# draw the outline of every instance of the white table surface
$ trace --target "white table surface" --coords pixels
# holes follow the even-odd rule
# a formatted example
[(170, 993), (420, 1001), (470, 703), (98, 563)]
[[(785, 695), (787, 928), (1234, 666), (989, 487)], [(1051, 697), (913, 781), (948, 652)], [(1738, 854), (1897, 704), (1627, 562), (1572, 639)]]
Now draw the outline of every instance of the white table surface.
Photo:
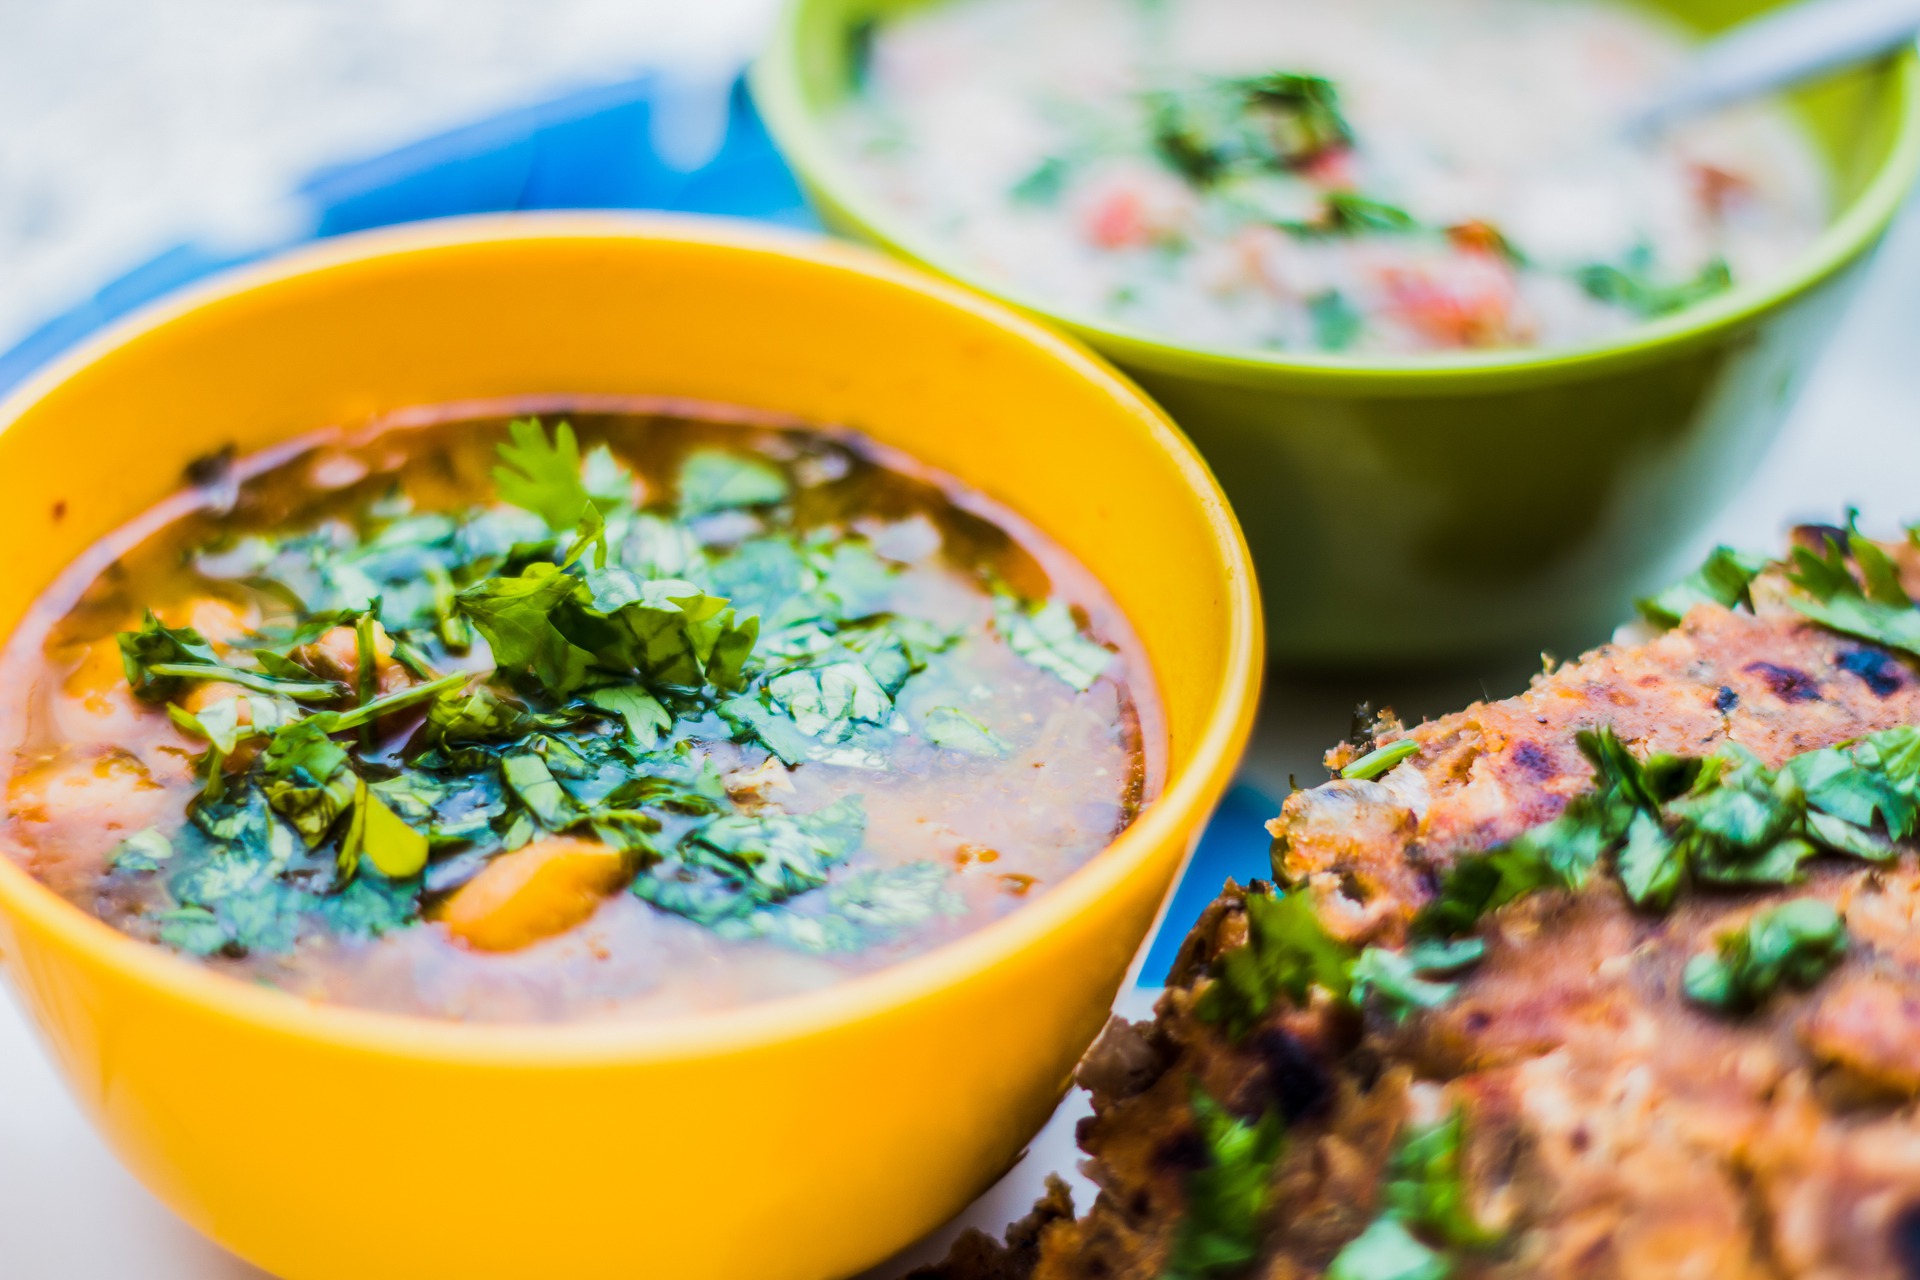
[[(1909, 215), (1896, 229), (1866, 288), (1781, 437), (1741, 494), (1699, 540), (1767, 548), (1793, 520), (1833, 518), (1847, 503), (1859, 505), (1868, 530), (1887, 530), (1920, 512), (1920, 215)], [(75, 1108), (8, 993), (0, 988), (0, 1280), (256, 1280), (262, 1274), (219, 1251), (178, 1222), (118, 1166)], [(642, 61), (666, 49), (711, 58), (733, 51), (764, 17), (766, 0), (714, 0), (712, 9), (628, 0), (642, 15), (620, 28), (628, 43), (550, 41), (532, 72), (507, 69), (516, 39), (509, 4), (483, 0), (397, 0), (381, 12), (408, 18), (414, 37), (429, 43), (434, 12), (457, 3), (478, 27), (465, 45), (428, 51), (463, 70), (491, 75), (486, 93), (372, 95), (344, 135), (278, 122), (274, 145), (303, 154), (275, 159), (289, 174), (303, 171), (336, 147), (367, 149), (399, 118), (416, 126), (500, 106), (540, 84)], [(64, 181), (41, 137), (37, 150), (25, 141), (21, 114), (48, 99), (20, 89), (66, 41), (78, 38), (104, 14), (132, 13), (156, 29), (157, 0), (0, 0), (0, 134), (0, 280), (29, 286), (49, 307), (143, 255), (159, 228), (91, 223), (69, 235), (37, 230), (6, 176), (26, 172), (52, 201), (119, 197), (108, 182)], [(1515, 693), (1529, 673), (1523, 664), (1491, 664), (1439, 673), (1272, 679), (1247, 775), (1280, 795), (1290, 774), (1319, 779), (1319, 751), (1344, 734), (1352, 704), (1363, 699), (1389, 703), (1410, 719), (1439, 714), (1480, 696)], [(1074, 1171), (1072, 1129), (1086, 1102), (1076, 1093), (1032, 1145), (1026, 1159), (960, 1219), (867, 1278), (881, 1280), (942, 1255), (952, 1237), (969, 1224), (996, 1232), (1026, 1212), (1050, 1170), (1068, 1175), (1083, 1207), (1090, 1190)], [(111, 113), (70, 103), (54, 122), (72, 148), (95, 154), (116, 136)], [(174, 15), (192, 12), (212, 26), (232, 14), (261, 19), (243, 0), (167, 0)], [(311, 32), (291, 29), (325, 7), (314, 0), (288, 1), (274, 31), (292, 53)], [(557, 0), (541, 13), (565, 12), (587, 26), (621, 5), (604, 0)], [(187, 71), (150, 66), (162, 93), (219, 73), (219, 61)], [(263, 154), (234, 144), (198, 157), (228, 174)], [(0, 305), (0, 348), (32, 317)], [(205, 211), (177, 189), (161, 205), (180, 219)], [(113, 70), (120, 79), (140, 71), (139, 57), (129, 52)], [(1144, 1016), (1150, 993), (1131, 993), (1129, 1016)], [(249, 202), (242, 182), (228, 195), (236, 208)], [(356, 23), (379, 8), (355, 0)], [(176, 38), (174, 63), (192, 50)], [(378, 67), (362, 79), (380, 90)], [(258, 188), (264, 161), (247, 174)], [(487, 13), (498, 18), (488, 45)]]

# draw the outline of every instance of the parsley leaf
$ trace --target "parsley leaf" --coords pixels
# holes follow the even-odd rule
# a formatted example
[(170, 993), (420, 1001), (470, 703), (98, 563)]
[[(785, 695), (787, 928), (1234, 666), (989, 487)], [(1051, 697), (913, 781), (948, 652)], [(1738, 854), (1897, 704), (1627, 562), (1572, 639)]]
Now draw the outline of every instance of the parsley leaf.
[(1811, 898), (1795, 900), (1757, 913), (1744, 927), (1719, 936), (1714, 952), (1697, 954), (1688, 961), (1683, 978), (1684, 991), (1692, 1001), (1726, 1013), (1752, 1012), (1783, 984), (1802, 989), (1813, 986), (1842, 959), (1848, 942), (1843, 920), (1830, 904)]

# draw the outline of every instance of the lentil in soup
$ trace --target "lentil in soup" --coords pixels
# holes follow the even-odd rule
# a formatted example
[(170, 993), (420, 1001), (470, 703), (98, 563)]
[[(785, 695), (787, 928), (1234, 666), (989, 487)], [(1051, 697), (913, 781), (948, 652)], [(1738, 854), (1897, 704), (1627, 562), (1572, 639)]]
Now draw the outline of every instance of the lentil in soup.
[(1762, 104), (1719, 113), (1646, 137), (1628, 137), (1619, 122), (1684, 61), (1689, 40), (1645, 10), (1590, 0), (953, 0), (913, 8), (864, 30), (853, 92), (832, 123), (853, 175), (936, 255), (1047, 309), (1192, 345), (1253, 350), (1388, 354), (1577, 344), (1600, 340), (1743, 283), (1775, 277), (1816, 238), (1828, 215), (1825, 175), (1814, 150), (1781, 106)]
[(1121, 614), (1087, 572), (1010, 510), (860, 435), (690, 404), (579, 403), (518, 421), (427, 414), (313, 436), (252, 460), (197, 463), (191, 487), (97, 546), (46, 593), (5, 649), (5, 845), (44, 884), (121, 930), (224, 971), (328, 1002), (454, 1019), (525, 1021), (652, 1015), (726, 1007), (828, 984), (926, 950), (1016, 909), (1102, 850), (1156, 794), (1163, 742), (1150, 674)]

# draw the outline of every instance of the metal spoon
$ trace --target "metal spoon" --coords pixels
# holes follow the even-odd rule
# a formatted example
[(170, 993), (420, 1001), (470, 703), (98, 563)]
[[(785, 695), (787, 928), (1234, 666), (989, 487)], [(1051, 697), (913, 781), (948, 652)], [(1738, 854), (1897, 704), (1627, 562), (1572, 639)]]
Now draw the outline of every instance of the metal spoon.
[(1686, 68), (1624, 122), (1627, 135), (1643, 137), (1688, 117), (1731, 103), (1763, 95), (1828, 72), (1891, 53), (1920, 34), (1920, 0), (1804, 0), (1734, 27), (1697, 50)]

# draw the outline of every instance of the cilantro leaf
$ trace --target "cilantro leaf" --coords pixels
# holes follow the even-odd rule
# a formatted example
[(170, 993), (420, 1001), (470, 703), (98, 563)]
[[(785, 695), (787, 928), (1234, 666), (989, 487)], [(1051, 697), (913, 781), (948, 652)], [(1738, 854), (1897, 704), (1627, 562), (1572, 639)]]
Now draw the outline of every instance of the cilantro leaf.
[(114, 871), (137, 872), (153, 872), (174, 856), (172, 842), (156, 827), (148, 827), (120, 841), (108, 855), (108, 864)]
[(277, 730), (261, 756), (261, 792), (271, 809), (286, 819), (310, 849), (319, 845), (354, 801), (357, 786), (347, 752), (327, 735), (324, 725), (315, 719), (306, 719)]
[(124, 673), (134, 693), (147, 701), (160, 701), (173, 697), (192, 681), (229, 683), (251, 691), (309, 701), (328, 701), (345, 695), (347, 687), (331, 680), (316, 680), (303, 670), (295, 680), (232, 666), (222, 660), (196, 629), (166, 627), (152, 611), (147, 612), (139, 629), (117, 635)]
[(1252, 1125), (1229, 1113), (1195, 1084), (1189, 1095), (1194, 1125), (1208, 1156), (1208, 1166), (1189, 1174), (1185, 1182), (1186, 1212), (1177, 1230), (1164, 1276), (1165, 1280), (1201, 1280), (1240, 1273), (1258, 1257), (1263, 1230), (1273, 1199), (1272, 1173), (1284, 1147), (1284, 1126), (1278, 1111), (1268, 1110)]
[(539, 738), (503, 755), (500, 760), (502, 779), (545, 829), (558, 832), (578, 824), (586, 816), (572, 797), (561, 786), (541, 749), (545, 744)]
[(1306, 163), (1323, 154), (1352, 145), (1353, 131), (1340, 112), (1338, 90), (1332, 82), (1319, 76), (1289, 72), (1277, 72), (1237, 82), (1247, 104), (1268, 116), (1274, 129), (1273, 143), (1280, 162), (1291, 167)]
[(1689, 960), (1682, 979), (1687, 998), (1708, 1007), (1728, 1013), (1747, 1013), (1761, 1006), (1782, 984), (1802, 989), (1813, 986), (1842, 959), (1848, 942), (1844, 922), (1834, 907), (1817, 899), (1801, 898), (1757, 913), (1743, 927), (1719, 936), (1714, 952), (1697, 954)]
[(1394, 1023), (1402, 1022), (1416, 1010), (1431, 1010), (1449, 1003), (1459, 991), (1458, 983), (1432, 981), (1433, 976), (1453, 973), (1477, 963), (1485, 954), (1485, 944), (1476, 938), (1448, 942), (1420, 942), (1402, 952), (1374, 945), (1364, 949), (1351, 967), (1351, 998), (1356, 1007), (1375, 995)]
[(1337, 352), (1349, 349), (1365, 330), (1365, 316), (1336, 288), (1308, 297), (1306, 304), (1312, 326), (1315, 346), (1324, 351)]
[(585, 521), (598, 522), (601, 517), (582, 478), (581, 456), (571, 424), (560, 422), (550, 440), (537, 418), (513, 420), (509, 425), (509, 440), (498, 446), (500, 461), (493, 474), (500, 499), (538, 515), (554, 532), (570, 533)]
[(755, 909), (748, 916), (728, 918), (719, 925), (722, 936), (762, 938), (811, 953), (850, 952), (888, 940), (934, 916), (961, 910), (960, 901), (949, 885), (951, 878), (945, 869), (928, 861), (895, 866), (866, 868), (830, 881), (824, 889), (781, 909)]
[(735, 922), (735, 936), (759, 934), (752, 918), (756, 911), (826, 885), (829, 869), (849, 856), (864, 838), (865, 816), (857, 798), (845, 797), (807, 815), (773, 812), (724, 814), (695, 828), (674, 853), (635, 879), (632, 892), (655, 906), (712, 927)]
[(982, 758), (1004, 758), (1012, 753), (1012, 746), (973, 716), (948, 705), (931, 708), (922, 718), (921, 734), (931, 745)]
[(585, 691), (581, 696), (589, 705), (618, 716), (622, 721), (636, 746), (644, 750), (653, 748), (672, 727), (675, 717), (652, 694), (636, 684), (602, 686)]
[(1429, 1125), (1411, 1125), (1400, 1137), (1388, 1168), (1383, 1197), (1387, 1214), (1430, 1233), (1439, 1242), (1454, 1248), (1481, 1249), (1498, 1243), (1503, 1235), (1482, 1225), (1474, 1215), (1465, 1183), (1462, 1151), (1465, 1144), (1465, 1113), (1457, 1108), (1445, 1119)]
[(774, 464), (765, 460), (721, 449), (697, 449), (687, 455), (681, 466), (677, 486), (681, 511), (687, 516), (699, 516), (719, 511), (775, 505), (785, 501), (790, 493), (790, 485), (784, 472)]
[(1053, 206), (1059, 202), (1071, 173), (1071, 163), (1063, 156), (1047, 156), (1009, 189), (1008, 196), (1014, 204), (1038, 207)]
[(1374, 1220), (1360, 1235), (1346, 1245), (1327, 1267), (1326, 1280), (1446, 1280), (1454, 1274), (1453, 1266), (1446, 1258), (1417, 1239), (1395, 1217), (1383, 1216)]
[[(1883, 550), (1856, 532), (1850, 532), (1846, 550), (1830, 536), (1821, 555), (1796, 545), (1788, 579), (1799, 591), (1788, 597), (1788, 603), (1805, 616), (1834, 631), (1878, 643), (1908, 654), (1920, 655), (1920, 614), (1899, 583), (1898, 574)], [(1849, 551), (1861, 567), (1866, 586), (1856, 579), (1846, 563)]]
[(1404, 210), (1392, 205), (1351, 192), (1335, 190), (1326, 193), (1322, 227), (1330, 233), (1342, 235), (1384, 234), (1404, 233), (1418, 228), (1417, 220)]
[(1714, 548), (1702, 565), (1691, 574), (1654, 595), (1636, 601), (1636, 608), (1649, 623), (1666, 628), (1677, 626), (1691, 609), (1700, 603), (1713, 603), (1731, 609), (1741, 605), (1751, 610), (1750, 586), (1769, 562), (1765, 557), (1739, 552), (1722, 545)]
[(184, 685), (182, 677), (154, 676), (152, 667), (160, 664), (217, 667), (225, 666), (201, 634), (192, 628), (169, 628), (149, 609), (139, 630), (119, 633), (117, 640), (127, 681), (137, 695), (150, 700), (160, 700), (170, 697)]
[(581, 587), (580, 579), (549, 564), (532, 564), (520, 576), (486, 578), (460, 591), (458, 606), (487, 640), (497, 664), (504, 669), (529, 675), (553, 697), (565, 697), (581, 686), (594, 655), (571, 642), (553, 624), (553, 613)]
[(1690, 280), (1668, 284), (1656, 282), (1645, 269), (1634, 265), (1592, 264), (1574, 272), (1575, 282), (1591, 297), (1623, 308), (1643, 318), (1653, 318), (1673, 313), (1726, 291), (1733, 283), (1730, 267), (1723, 259), (1714, 259)]
[(1083, 635), (1069, 605), (1056, 599), (1033, 606), (1003, 595), (996, 600), (995, 625), (1012, 650), (1032, 665), (1053, 674), (1078, 691), (1086, 692), (1112, 666), (1113, 652)]
[(608, 670), (634, 673), (650, 684), (693, 689), (709, 684), (721, 692), (739, 688), (760, 627), (757, 617), (738, 619), (725, 598), (706, 595), (693, 583), (674, 579), (641, 579), (625, 569), (590, 570), (584, 587), (570, 599), (555, 601), (555, 622), (569, 640)]
[(1474, 1215), (1465, 1183), (1462, 1150), (1465, 1144), (1465, 1114), (1457, 1109), (1446, 1119), (1430, 1125), (1410, 1125), (1400, 1134), (1381, 1187), (1382, 1210), (1372, 1223), (1337, 1255), (1327, 1270), (1328, 1280), (1442, 1280), (1454, 1274), (1456, 1252), (1486, 1249), (1501, 1242), (1503, 1234), (1483, 1226)]
[(1246, 945), (1223, 952), (1214, 962), (1212, 980), (1195, 1002), (1195, 1014), (1205, 1021), (1224, 1024), (1231, 1038), (1241, 1039), (1266, 1016), (1283, 994), (1296, 1005), (1305, 1005), (1311, 987), (1318, 986), (1340, 1001), (1350, 998), (1352, 949), (1326, 933), (1306, 894), (1297, 891), (1289, 894), (1249, 893), (1245, 899), (1248, 933)]

